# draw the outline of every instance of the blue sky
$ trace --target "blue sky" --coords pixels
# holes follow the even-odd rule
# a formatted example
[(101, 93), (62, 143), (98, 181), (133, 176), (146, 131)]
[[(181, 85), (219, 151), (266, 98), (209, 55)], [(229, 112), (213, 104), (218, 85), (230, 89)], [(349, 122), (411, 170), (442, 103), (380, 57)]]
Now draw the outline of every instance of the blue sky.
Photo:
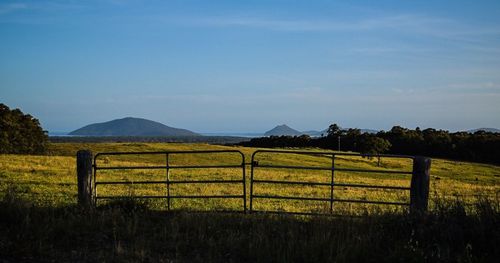
[(132, 0), (84, 1), (0, 1), (0, 102), (19, 108), (39, 118), (44, 128), (50, 131), (70, 131), (86, 124), (130, 116), (152, 119), (174, 127), (181, 127), (200, 132), (261, 132), (283, 123), (300, 130), (323, 129), (334, 122), (346, 127), (388, 129), (395, 125), (459, 130), (482, 127), (500, 127), (500, 1), (211, 1), (136, 1)]

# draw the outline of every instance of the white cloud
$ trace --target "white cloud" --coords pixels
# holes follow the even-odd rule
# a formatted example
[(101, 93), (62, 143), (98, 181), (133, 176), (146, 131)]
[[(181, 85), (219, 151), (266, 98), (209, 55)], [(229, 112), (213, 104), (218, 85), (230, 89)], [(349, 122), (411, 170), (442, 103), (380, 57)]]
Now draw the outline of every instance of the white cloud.
[(212, 27), (240, 27), (257, 28), (280, 31), (303, 31), (307, 32), (336, 31), (353, 31), (390, 30), (398, 30), (403, 32), (423, 34), (436, 37), (447, 38), (462, 38), (481, 35), (496, 35), (500, 34), (500, 28), (496, 27), (466, 25), (451, 19), (411, 14), (401, 14), (395, 15), (347, 21), (343, 20), (317, 20), (295, 19), (282, 19), (270, 18), (259, 16), (249, 16), (243, 15), (195, 17), (186, 17), (178, 19), (167, 18), (166, 21), (177, 22), (189, 26)]
[(458, 92), (475, 93), (482, 94), (486, 93), (489, 94), (493, 94), (500, 95), (500, 83), (488, 82), (478, 82), (474, 83), (452, 83), (440, 89), (444, 91)]
[(0, 15), (5, 14), (7, 14), (20, 10), (28, 9), (29, 8), (27, 4), (23, 3), (9, 3), (5, 4), (0, 4)]

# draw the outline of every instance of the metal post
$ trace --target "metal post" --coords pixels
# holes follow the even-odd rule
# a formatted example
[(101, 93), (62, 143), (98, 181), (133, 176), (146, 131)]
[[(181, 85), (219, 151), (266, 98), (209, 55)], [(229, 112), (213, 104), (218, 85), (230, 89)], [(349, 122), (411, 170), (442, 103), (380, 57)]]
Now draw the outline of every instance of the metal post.
[(411, 181), (410, 198), (410, 214), (421, 214), (426, 212), (428, 208), (429, 187), (430, 179), (430, 175), (431, 159), (426, 157), (416, 156), (413, 161), (413, 169)]
[(170, 201), (171, 203), (170, 196), (170, 187), (169, 170), (169, 153), (166, 153), (166, 178), (167, 196), (167, 210), (170, 210)]
[(93, 184), (93, 204), (96, 205), (97, 205), (97, 188), (96, 184), (97, 180), (97, 155), (96, 155), (93, 160), (93, 181), (92, 186)]
[(336, 155), (332, 154), (331, 172), (331, 185), (330, 202), (330, 213), (333, 213), (333, 209), (334, 191), (334, 181), (335, 163), (335, 156)]
[(341, 145), (340, 147), (341, 143), (340, 145), (341, 140), (340, 139), (340, 134), (338, 137), (338, 151), (341, 151)]
[(93, 177), (93, 156), (91, 150), (79, 150), (77, 153), (77, 173), (78, 195), (78, 205), (89, 208), (95, 206), (94, 191), (95, 187)]
[(251, 213), (253, 210), (253, 188), (254, 170), (254, 166), (258, 165), (256, 164), (258, 163), (254, 161), (254, 158), (255, 152), (252, 156), (251, 163), (251, 167), (250, 184), (250, 193), (249, 198), (250, 196), (250, 201), (249, 212)]
[(245, 158), (243, 154), (242, 155), (242, 171), (243, 189), (243, 202), (244, 212), (245, 214), (247, 210), (246, 205), (246, 171), (245, 171), (246, 169)]

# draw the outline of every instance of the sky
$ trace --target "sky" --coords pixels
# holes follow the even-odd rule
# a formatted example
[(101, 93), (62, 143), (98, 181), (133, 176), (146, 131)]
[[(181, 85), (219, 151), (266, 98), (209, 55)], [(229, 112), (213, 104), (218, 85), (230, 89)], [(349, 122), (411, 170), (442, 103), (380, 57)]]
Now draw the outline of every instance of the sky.
[(131, 116), (155, 120), (170, 126), (184, 128), (199, 132), (264, 132), (279, 124), (286, 124), (298, 130), (322, 130), (334, 122), (341, 126), (385, 130), (395, 126), (445, 129), (453, 131), (484, 127), (500, 128), (500, 1), (400, 1), (295, 1), (291, 0), (241, 1), (146, 1), (127, 0), (51, 1), (0, 0), (0, 102), (35, 116), (47, 131), (71, 131), (87, 124)]

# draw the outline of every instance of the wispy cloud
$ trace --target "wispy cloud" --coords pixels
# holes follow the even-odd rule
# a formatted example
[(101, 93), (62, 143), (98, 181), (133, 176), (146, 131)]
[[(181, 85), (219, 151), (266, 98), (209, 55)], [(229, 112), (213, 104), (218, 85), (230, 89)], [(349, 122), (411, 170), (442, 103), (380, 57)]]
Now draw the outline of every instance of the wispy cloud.
[(0, 4), (0, 24), (18, 24), (39, 25), (67, 23), (70, 19), (69, 18), (73, 19), (80, 15), (81, 15), (80, 11), (89, 7), (88, 3), (81, 1), (61, 1), (56, 0), (52, 1), (20, 1), (13, 3)]
[(451, 92), (456, 93), (463, 92), (469, 94), (473, 93), (476, 94), (495, 94), (500, 95), (500, 83), (488, 82), (479, 82), (475, 83), (455, 83), (449, 84), (446, 86), (440, 89), (437, 90), (441, 90), (446, 92), (453, 91)]
[(28, 4), (24, 3), (7, 3), (5, 4), (0, 4), (0, 15), (8, 14), (17, 11), (27, 9), (29, 8)]
[(410, 27), (415, 28), (444, 21), (436, 19), (421, 16), (409, 15), (401, 15), (349, 21), (323, 20), (280, 19), (240, 15), (242, 16), (223, 16), (201, 17), (195, 17), (178, 20), (184, 24), (195, 26), (224, 27), (240, 27), (259, 28), (271, 30), (286, 31), (349, 31), (368, 30), (390, 28), (406, 28)]
[(415, 14), (400, 14), (396, 15), (385, 16), (348, 21), (332, 20), (284, 19), (269, 18), (257, 16), (247, 16), (243, 15), (235, 16), (188, 17), (180, 19), (176, 19), (179, 23), (190, 26), (211, 27), (237, 27), (258, 28), (270, 30), (283, 31), (323, 32), (332, 31), (360, 31), (383, 30), (399, 30), (405, 32), (416, 32), (421, 34), (432, 35), (438, 37), (455, 37), (475, 35), (496, 35), (500, 34), (500, 28), (496, 27), (476, 27), (462, 24), (452, 19), (427, 16)]
[(0, 3), (0, 14), (8, 14), (26, 10), (37, 10), (39, 15), (49, 15), (43, 12), (52, 11), (63, 11), (75, 9), (81, 9), (90, 5), (82, 1), (60, 1), (54, 0), (56, 1), (20, 1), (8, 3)]

